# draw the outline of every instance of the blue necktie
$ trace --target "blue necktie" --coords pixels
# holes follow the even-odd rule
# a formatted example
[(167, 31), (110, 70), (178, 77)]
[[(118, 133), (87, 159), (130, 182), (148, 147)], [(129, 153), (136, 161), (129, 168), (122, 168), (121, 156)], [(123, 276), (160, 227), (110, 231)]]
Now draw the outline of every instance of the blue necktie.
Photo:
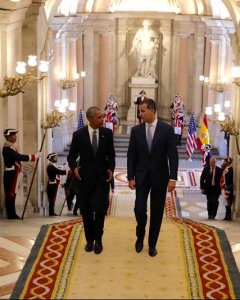
[(153, 126), (148, 124), (147, 127), (148, 125), (147, 132), (147, 140), (149, 151), (151, 150), (152, 140), (153, 139), (152, 136), (151, 127)]

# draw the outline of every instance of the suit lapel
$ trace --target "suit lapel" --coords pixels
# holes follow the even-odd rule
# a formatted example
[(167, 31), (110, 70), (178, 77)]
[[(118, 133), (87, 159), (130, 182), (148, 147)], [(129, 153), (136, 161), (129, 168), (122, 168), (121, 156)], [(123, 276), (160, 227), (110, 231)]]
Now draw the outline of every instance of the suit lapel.
[(161, 126), (159, 121), (158, 119), (154, 134), (152, 142), (151, 150), (151, 152), (154, 147), (157, 141), (158, 137), (160, 133), (160, 130), (159, 130)]
[(145, 128), (146, 124), (145, 122), (140, 125), (141, 127), (140, 126), (141, 135), (145, 137), (145, 145), (147, 149), (148, 150), (149, 150), (148, 147), (147, 139), (146, 134), (146, 126)]
[(84, 135), (86, 136), (86, 142), (90, 150), (90, 152), (91, 150), (94, 156), (94, 152), (92, 146), (90, 135), (88, 130), (88, 126), (87, 126), (83, 129), (85, 129)]
[(103, 142), (104, 142), (105, 138), (104, 131), (103, 133), (103, 129), (101, 126), (99, 129), (99, 137), (98, 146), (97, 153), (101, 150)]

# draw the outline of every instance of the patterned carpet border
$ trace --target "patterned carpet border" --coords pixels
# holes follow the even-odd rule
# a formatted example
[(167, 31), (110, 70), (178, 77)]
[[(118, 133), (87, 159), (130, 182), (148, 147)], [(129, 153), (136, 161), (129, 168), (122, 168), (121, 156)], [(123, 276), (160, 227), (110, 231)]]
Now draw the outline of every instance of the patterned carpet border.
[[(213, 227), (186, 219), (179, 218), (177, 214), (178, 205), (175, 200), (174, 193), (168, 196), (166, 202), (166, 212), (167, 218), (177, 226), (181, 234), (181, 246), (185, 254), (185, 271), (189, 284), (189, 295), (191, 295), (191, 299), (240, 299), (240, 275), (235, 262), (228, 240), (224, 231)], [(33, 247), (29, 257), (20, 275), (10, 299), (63, 299), (67, 293), (68, 285), (75, 262), (74, 255), (82, 243), (81, 242), (83, 228), (81, 219), (76, 219), (70, 221), (42, 226), (39, 234)]]
[(34, 245), (15, 286), (10, 299), (63, 299), (74, 260), (74, 254), (77, 250), (78, 247), (82, 229), (83, 228), (81, 218), (73, 220), (52, 224), (42, 226)]
[[(189, 278), (191, 297), (193, 299), (240, 299), (240, 275), (232, 252), (230, 244), (224, 231), (217, 228), (196, 222), (187, 219), (179, 218), (180, 214), (178, 210), (180, 206), (178, 199), (175, 197), (176, 193), (172, 193), (171, 196), (169, 194), (166, 200), (166, 216), (179, 227), (182, 233), (182, 239), (186, 259), (187, 273)], [(193, 266), (198, 266), (198, 268), (194, 268)]]

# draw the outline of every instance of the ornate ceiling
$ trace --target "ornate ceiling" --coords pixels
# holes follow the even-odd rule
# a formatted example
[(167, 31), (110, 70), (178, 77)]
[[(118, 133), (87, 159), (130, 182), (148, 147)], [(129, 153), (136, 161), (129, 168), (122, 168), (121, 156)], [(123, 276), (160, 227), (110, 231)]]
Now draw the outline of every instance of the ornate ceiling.
[(94, 13), (123, 12), (147, 12), (155, 12), (176, 13), (198, 15), (213, 15), (215, 14), (219, 16), (217, 17), (226, 18), (230, 16), (224, 4), (221, 0), (154, 0), (143, 1), (135, 0), (70, 0), (61, 0), (60, 6), (64, 9), (71, 6), (76, 8), (75, 12), (90, 12)]
[[(151, 12), (168, 14), (195, 15), (212, 17), (215, 19), (232, 19), (235, 27), (238, 27), (240, 18), (240, 1), (232, 0), (145, 0), (85, 0), (10, 0), (0, 0), (0, 11), (12, 11), (19, 9), (27, 8), (32, 3), (42, 4), (44, 6), (49, 23), (51, 23), (51, 19), (57, 16), (69, 15), (74, 16), (81, 14), (96, 14), (101, 13), (109, 14), (130, 13), (134, 14), (138, 13)], [(19, 1), (17, 2), (11, 2), (13, 1)]]

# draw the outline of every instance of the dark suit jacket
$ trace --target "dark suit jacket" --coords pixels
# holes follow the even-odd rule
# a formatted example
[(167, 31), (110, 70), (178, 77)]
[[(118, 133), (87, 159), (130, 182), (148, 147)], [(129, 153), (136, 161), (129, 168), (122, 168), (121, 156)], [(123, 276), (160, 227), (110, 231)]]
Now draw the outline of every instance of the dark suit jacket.
[(162, 121), (158, 120), (153, 139), (151, 148), (151, 152), (149, 152), (146, 136), (145, 122), (132, 128), (128, 151), (127, 170), (128, 168), (128, 180), (135, 179), (138, 186), (143, 183), (148, 175), (151, 177), (151, 182), (152, 186), (166, 185), (170, 179), (177, 180), (178, 162), (178, 153), (176, 143), (176, 138), (172, 126)]
[[(206, 193), (207, 195), (209, 191), (210, 193), (212, 177), (210, 172), (211, 170), (210, 166), (208, 166), (204, 168), (200, 177), (200, 189), (204, 190)], [(216, 190), (219, 194), (220, 195), (221, 193), (220, 182), (223, 170), (220, 167), (216, 166), (215, 173), (215, 186)]]
[(77, 167), (76, 159), (80, 156), (79, 164), (81, 181), (79, 181), (79, 193), (85, 195), (88, 193), (92, 193), (92, 190), (96, 184), (96, 182), (102, 182), (102, 188), (99, 192), (99, 194), (96, 199), (92, 199), (94, 207), (102, 208), (106, 208), (107, 203), (108, 199), (109, 188), (109, 184), (106, 183), (107, 173), (108, 168), (113, 172), (115, 167), (115, 153), (113, 141), (113, 135), (111, 130), (107, 128), (103, 127), (99, 128), (99, 136), (98, 149), (95, 156), (91, 143), (90, 137), (88, 132), (88, 128), (87, 126), (74, 132), (70, 149), (69, 153), (67, 158), (69, 166), (72, 170)]

